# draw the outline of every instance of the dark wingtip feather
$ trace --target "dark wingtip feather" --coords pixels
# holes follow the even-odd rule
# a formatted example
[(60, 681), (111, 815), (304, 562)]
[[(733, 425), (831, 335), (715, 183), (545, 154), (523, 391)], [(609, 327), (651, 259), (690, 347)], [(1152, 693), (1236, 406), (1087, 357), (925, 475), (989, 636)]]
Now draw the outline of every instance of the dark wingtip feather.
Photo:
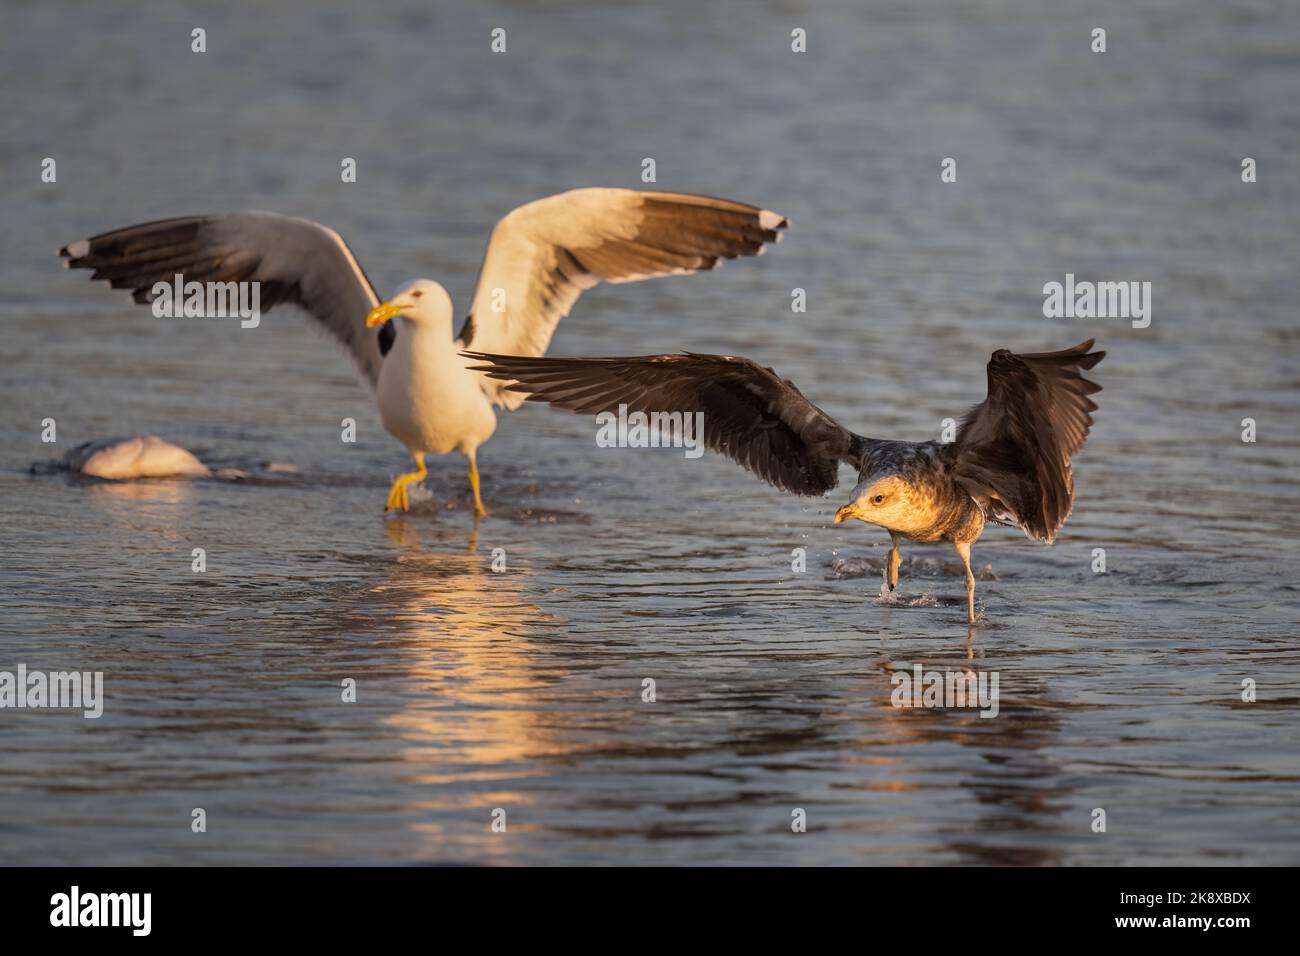
[(501, 380), (508, 380), (514, 377), (500, 370), (495, 363), (510, 357), (469, 350), (461, 350), (459, 354), (464, 357), (483, 364), (468, 366), (468, 370), (482, 372), (490, 378)]

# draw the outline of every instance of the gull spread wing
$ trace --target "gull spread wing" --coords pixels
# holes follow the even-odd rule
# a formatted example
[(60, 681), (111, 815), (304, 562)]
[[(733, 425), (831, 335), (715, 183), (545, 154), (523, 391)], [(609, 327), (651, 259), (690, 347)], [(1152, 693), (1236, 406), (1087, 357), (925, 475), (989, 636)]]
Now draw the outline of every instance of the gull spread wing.
[(726, 455), (769, 484), (800, 495), (820, 495), (837, 486), (840, 461), (858, 466), (865, 447), (873, 442), (850, 432), (805, 398), (794, 385), (747, 358), (689, 353), (620, 358), (552, 359), (470, 353), (466, 356), (485, 363), (474, 367), (534, 401), (541, 401), (579, 413), (616, 412), (621, 403), (631, 412), (703, 413), (704, 445)]
[(994, 352), (987, 366), (988, 397), (967, 415), (952, 447), (953, 475), (990, 516), (1016, 524), (1032, 538), (1050, 543), (1071, 512), (1073, 501), (1072, 458), (1080, 451), (1088, 434), (1097, 405), (1089, 397), (1102, 387), (1084, 378), (1080, 371), (1092, 369), (1105, 355), (1105, 351), (1091, 352), (1092, 338), (1070, 349), (1056, 352), (1017, 355), (1003, 349)]
[[(775, 212), (728, 200), (687, 194), (584, 187), (519, 206), (496, 225), (488, 245), (469, 316), (459, 336), (462, 347), (490, 353), (537, 356), (545, 353), (557, 323), (569, 312), (580, 293), (601, 281), (624, 282), (713, 269), (721, 259), (761, 254), (766, 243), (777, 241), (787, 221)], [(507, 391), (505, 382), (491, 381), (484, 385), (494, 402), (516, 409), (524, 397)]]
[(130, 289), (137, 304), (153, 302), (152, 287), (158, 282), (172, 283), (177, 273), (187, 282), (259, 282), (260, 309), (266, 311), (281, 303), (291, 303), (304, 309), (347, 349), (359, 370), (373, 387), (377, 381), (382, 358), (379, 340), (365, 328), (366, 315), (379, 301), (369, 280), (338, 233), (313, 221), (258, 211), (176, 218), (131, 226), (72, 243), (60, 250), (67, 267), (93, 269), (92, 280), (108, 280), (112, 288)]

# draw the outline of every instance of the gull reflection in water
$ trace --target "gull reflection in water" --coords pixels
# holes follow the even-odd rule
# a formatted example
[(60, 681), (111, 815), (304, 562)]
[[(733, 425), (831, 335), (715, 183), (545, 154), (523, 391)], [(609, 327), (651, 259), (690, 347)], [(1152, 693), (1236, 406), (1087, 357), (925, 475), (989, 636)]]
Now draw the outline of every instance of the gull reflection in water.
[[(974, 797), (973, 824), (941, 828), (937, 834), (955, 861), (967, 864), (1000, 865), (1055, 865), (1064, 860), (1063, 848), (1051, 846), (1053, 838), (1077, 830), (1077, 822), (1069, 818), (1075, 788), (1067, 783), (1041, 784), (1047, 780), (1066, 781), (1054, 752), (1061, 733), (1061, 714), (1076, 705), (1055, 698), (1050, 681), (1020, 670), (1009, 673), (999, 666), (998, 657), (978, 647), (973, 628), (967, 628), (963, 640), (934, 645), (891, 625), (891, 616), (885, 613), (875, 665), (884, 676), (879, 705), (872, 713), (886, 743), (883, 753), (892, 754), (899, 745), (903, 758), (881, 757), (878, 762), (890, 768), (889, 777), (877, 788), (898, 791), (927, 788), (944, 769), (959, 776), (957, 785)], [(895, 672), (910, 670), (919, 663), (928, 671), (979, 676), (981, 671), (1000, 673), (1000, 697), (996, 716), (984, 719), (976, 708), (894, 706)], [(945, 750), (953, 745), (980, 755), (979, 770), (969, 772), (966, 759)]]
[(396, 518), (385, 527), (396, 552), (386, 581), (372, 590), (390, 622), (402, 635), (403, 666), (417, 691), (411, 703), (384, 720), (407, 743), (402, 755), (412, 766), (410, 782), (428, 789), (414, 809), (429, 816), (411, 827), (435, 858), (448, 839), (463, 848), (468, 833), (482, 833), (482, 842), (474, 852), (507, 863), (510, 841), (492, 838), (492, 810), (503, 808), (510, 831), (529, 829), (526, 808), (533, 796), (517, 788), (518, 779), (537, 773), (532, 761), (562, 751), (538, 699), (559, 674), (535, 635), (559, 622), (522, 597), (527, 574), (505, 551), (503, 571), (493, 571), (493, 550), (502, 545), (480, 540), (477, 524), (467, 539), (439, 528)]

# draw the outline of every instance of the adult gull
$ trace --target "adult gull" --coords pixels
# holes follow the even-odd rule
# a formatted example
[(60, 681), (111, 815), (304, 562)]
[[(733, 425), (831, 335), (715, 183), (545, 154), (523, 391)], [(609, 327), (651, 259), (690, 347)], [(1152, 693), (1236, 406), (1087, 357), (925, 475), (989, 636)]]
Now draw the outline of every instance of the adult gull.
[(441, 284), (420, 278), (383, 302), (340, 234), (314, 221), (258, 211), (167, 219), (124, 228), (72, 243), (60, 250), (67, 267), (93, 269), (91, 278), (131, 292), (136, 303), (152, 303), (156, 283), (171, 283), (180, 274), (185, 282), (257, 282), (262, 312), (284, 303), (301, 307), (348, 350), (359, 372), (374, 392), (384, 427), (409, 449), (417, 470), (397, 476), (390, 489), (385, 509), (409, 509), (409, 485), (426, 477), (425, 455), (459, 451), (467, 457), (476, 516), (485, 515), (475, 452), (497, 427), (494, 407), (517, 409), (524, 397), (470, 367), (460, 353), (466, 349), (509, 355), (541, 356), (558, 324), (582, 292), (603, 280), (616, 283), (713, 269), (722, 259), (761, 254), (788, 224), (782, 216), (762, 208), (706, 195), (584, 187), (541, 199), (513, 209), (492, 230), (467, 319), (454, 334), (452, 300)]

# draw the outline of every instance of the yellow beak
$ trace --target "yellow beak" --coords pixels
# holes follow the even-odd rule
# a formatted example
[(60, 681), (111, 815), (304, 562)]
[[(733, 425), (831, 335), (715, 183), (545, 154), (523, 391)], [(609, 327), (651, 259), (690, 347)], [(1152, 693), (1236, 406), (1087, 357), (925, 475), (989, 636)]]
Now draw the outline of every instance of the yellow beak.
[(849, 519), (860, 516), (855, 502), (841, 507), (836, 513), (834, 521), (837, 524)]
[(398, 315), (403, 311), (403, 306), (395, 305), (391, 302), (385, 302), (377, 306), (368, 313), (366, 320), (367, 328), (373, 328), (382, 325)]

